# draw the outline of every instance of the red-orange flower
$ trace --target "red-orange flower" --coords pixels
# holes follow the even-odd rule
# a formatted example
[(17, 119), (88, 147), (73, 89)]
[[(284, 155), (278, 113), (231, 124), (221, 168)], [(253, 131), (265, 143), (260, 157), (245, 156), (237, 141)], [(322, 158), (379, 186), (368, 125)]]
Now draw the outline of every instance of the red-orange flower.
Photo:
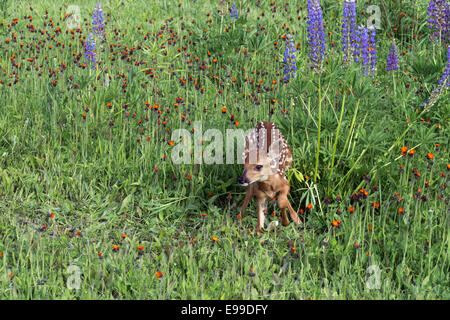
[(157, 279), (158, 278), (160, 278), (165, 274), (159, 271), (157, 271), (155, 275)]
[(401, 148), (401, 151), (402, 155), (406, 155), (406, 153), (408, 150), (409, 149), (405, 146)]
[(333, 219), (332, 224), (334, 227), (339, 227), (342, 222), (341, 220), (334, 220)]

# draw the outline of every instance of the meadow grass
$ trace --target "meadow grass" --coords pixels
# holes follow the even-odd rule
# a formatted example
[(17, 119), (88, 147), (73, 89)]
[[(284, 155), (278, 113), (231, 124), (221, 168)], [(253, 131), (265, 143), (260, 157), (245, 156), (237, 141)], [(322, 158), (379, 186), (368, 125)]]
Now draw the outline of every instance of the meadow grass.
[[(430, 42), (426, 15), (427, 1), (357, 1), (358, 24), (366, 23), (368, 5), (380, 5), (382, 29), (377, 30), (377, 69), (375, 77), (364, 76), (358, 63), (343, 64), (340, 39), (343, 1), (321, 1), (324, 16), (327, 45), (323, 71), (319, 74), (310, 69), (306, 28), (306, 5), (277, 1), (236, 1), (239, 18), (235, 19), (216, 1), (102, 1), (105, 23), (105, 42), (97, 41), (97, 68), (91, 68), (84, 56), (84, 42), (90, 30), (95, 1), (40, 1), (32, 4), (16, 1), (7, 3), (0, 28), (0, 81), (2, 110), (0, 114), (0, 299), (450, 299), (450, 244), (448, 194), (449, 93), (447, 89), (431, 107), (421, 106), (436, 86), (446, 64), (446, 46), (440, 41)], [(242, 165), (173, 164), (171, 160), (171, 132), (182, 127), (192, 131), (194, 121), (202, 121), (204, 129), (251, 128), (261, 120), (277, 123), (293, 151), (293, 164), (287, 176), (291, 184), (290, 202), (300, 213), (305, 225), (281, 227), (260, 237), (255, 234), (256, 216), (253, 203), (242, 218), (238, 216), (245, 190), (236, 184)], [(284, 37), (291, 31), (296, 45), (297, 76), (286, 84), (283, 80)], [(400, 52), (400, 69), (386, 72), (386, 59), (393, 37)], [(80, 30), (67, 28), (68, 5), (78, 5), (81, 15)], [(269, 204), (267, 220), (280, 220), (275, 200)], [(77, 276), (72, 267), (79, 267), (80, 290), (70, 285)]]

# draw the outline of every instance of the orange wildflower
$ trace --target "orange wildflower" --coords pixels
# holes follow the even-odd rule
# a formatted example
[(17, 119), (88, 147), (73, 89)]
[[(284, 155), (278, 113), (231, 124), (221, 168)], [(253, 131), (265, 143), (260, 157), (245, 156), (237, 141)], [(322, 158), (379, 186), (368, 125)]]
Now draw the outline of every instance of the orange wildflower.
[(342, 222), (341, 220), (334, 220), (333, 219), (332, 224), (334, 227), (339, 227)]
[(406, 153), (408, 150), (409, 149), (405, 146), (401, 148), (401, 151), (402, 155), (406, 155)]

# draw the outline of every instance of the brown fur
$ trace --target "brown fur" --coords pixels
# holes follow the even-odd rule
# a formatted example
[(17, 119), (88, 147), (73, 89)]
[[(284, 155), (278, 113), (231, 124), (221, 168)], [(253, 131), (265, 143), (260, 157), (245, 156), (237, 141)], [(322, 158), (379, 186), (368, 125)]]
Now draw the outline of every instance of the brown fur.
[(257, 231), (261, 235), (264, 225), (264, 211), (267, 199), (272, 199), (278, 192), (278, 204), (282, 213), (282, 225), (286, 226), (290, 223), (285, 210), (288, 209), (292, 220), (297, 224), (303, 223), (289, 202), (288, 197), (290, 189), (289, 181), (286, 179), (285, 172), (289, 167), (292, 161), (291, 151), (286, 141), (276, 126), (270, 122), (259, 122), (257, 126), (246, 138), (244, 154), (244, 170), (243, 174), (239, 179), (240, 183), (247, 186), (245, 198), (241, 210), (241, 216), (242, 216), (251, 199), (255, 197), (257, 201), (258, 220)]

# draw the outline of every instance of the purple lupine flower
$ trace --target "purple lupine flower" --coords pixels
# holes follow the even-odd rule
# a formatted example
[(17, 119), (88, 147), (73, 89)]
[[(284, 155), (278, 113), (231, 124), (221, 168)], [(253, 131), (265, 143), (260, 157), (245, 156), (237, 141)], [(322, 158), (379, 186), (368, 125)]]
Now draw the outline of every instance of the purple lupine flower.
[(449, 87), (450, 87), (450, 44), (448, 45), (447, 46), (447, 63), (446, 68), (443, 74), (438, 83), (438, 85), (431, 93), (429, 98), (425, 100), (425, 101), (421, 106), (425, 108), (430, 108), (434, 105), (445, 90)]
[(450, 87), (450, 78), (449, 80), (450, 72), (450, 44), (448, 45), (447, 46), (447, 63), (446, 68), (440, 80), (438, 85), (441, 86), (445, 85), (446, 87)]
[(370, 70), (372, 74), (370, 75), (373, 77), (375, 76), (377, 59), (376, 42), (376, 32), (375, 27), (370, 27), (371, 31), (369, 44), (370, 48), (369, 47), (370, 53)]
[(342, 32), (342, 50), (344, 53), (344, 57), (345, 61), (349, 61), (353, 55), (355, 49), (356, 39), (355, 40), (356, 32), (356, 4), (354, 0), (346, 0), (344, 3), (343, 13)]
[(230, 16), (233, 18), (238, 19), (238, 12), (236, 8), (236, 5), (233, 1), (232, 7), (230, 11)]
[(450, 39), (450, 6), (447, 0), (431, 0), (428, 7), (428, 25), (431, 32), (430, 39), (439, 41), (441, 38), (443, 42), (448, 42)]
[(308, 55), (312, 61), (313, 67), (316, 71), (320, 70), (322, 66), (322, 62), (325, 56), (325, 38), (322, 11), (319, 0), (308, 0), (308, 29), (307, 27), (308, 35), (308, 39), (310, 46), (310, 51)]
[(286, 43), (286, 47), (283, 56), (284, 56), (283, 61), (285, 63), (284, 72), (285, 77), (282, 79), (286, 82), (289, 81), (289, 78), (295, 78), (297, 68), (295, 60), (295, 51), (296, 53), (295, 47), (292, 36), (293, 35), (289, 34), (288, 33)]
[(354, 34), (353, 51), (353, 57), (354, 62), (358, 63), (360, 59), (361, 49), (361, 28), (359, 27), (355, 30)]
[(85, 42), (85, 58), (87, 59), (89, 64), (94, 68), (96, 67), (96, 50), (94, 37), (92, 33), (89, 33), (87, 38)]
[(363, 67), (363, 74), (366, 75), (368, 74), (369, 62), (370, 56), (369, 39), (368, 28), (364, 27), (359, 27), (361, 36), (360, 50), (362, 69)]
[(387, 71), (396, 70), (398, 69), (399, 65), (397, 48), (396, 47), (395, 42), (392, 42), (390, 50), (388, 55), (387, 62)]
[(101, 38), (103, 38), (104, 32), (104, 24), (103, 13), (100, 2), (97, 2), (96, 6), (93, 13), (93, 23), (92, 21), (93, 26), (92, 28), (95, 34)]

